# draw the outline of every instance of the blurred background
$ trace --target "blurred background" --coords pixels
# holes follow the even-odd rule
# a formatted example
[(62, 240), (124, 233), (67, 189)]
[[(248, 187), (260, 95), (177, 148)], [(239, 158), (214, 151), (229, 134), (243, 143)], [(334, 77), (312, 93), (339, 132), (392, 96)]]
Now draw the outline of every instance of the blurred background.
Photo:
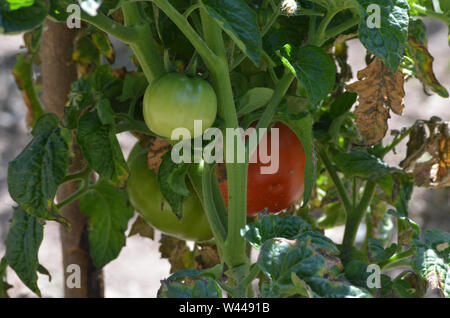
[[(9, 36), (0, 35), (0, 217), (0, 259), (6, 249), (4, 243), (12, 214), (12, 207), (14, 203), (9, 196), (7, 188), (7, 163), (16, 157), (31, 138), (29, 129), (25, 125), (26, 108), (11, 72), (16, 60), (17, 53), (24, 51), (22, 35)], [(161, 281), (169, 275), (170, 266), (167, 260), (160, 259), (158, 248), (159, 232), (154, 241), (138, 236), (129, 237), (118, 258), (109, 263), (104, 269), (105, 285), (105, 297), (155, 297)], [(450, 99), (443, 99), (437, 95), (427, 96), (418, 80), (412, 79), (405, 84), (406, 97), (403, 117), (393, 114), (389, 122), (389, 129), (395, 129), (410, 126), (418, 119), (428, 119), (434, 115), (438, 115), (445, 121), (450, 121)], [(415, 188), (410, 205), (410, 217), (425, 230), (430, 229), (439, 229), (450, 232), (450, 188), (435, 190)], [(51, 282), (47, 276), (39, 275), (38, 284), (44, 297), (63, 297), (63, 275), (61, 246), (59, 239), (59, 224), (49, 221), (45, 227), (44, 239), (39, 252), (40, 263), (49, 270), (52, 276)], [(428, 51), (435, 57), (434, 69), (436, 77), (450, 91), (450, 48), (448, 44), (448, 28), (445, 24), (432, 21), (426, 21), (429, 33)], [(365, 50), (358, 40), (350, 40), (349, 45), (349, 61), (355, 77), (357, 71), (365, 68)], [(8, 282), (14, 287), (8, 291), (11, 297), (37, 297), (27, 289), (13, 271), (8, 269)], [(134, 67), (128, 58), (131, 54), (129, 48), (117, 41), (113, 41), (118, 58), (113, 68), (125, 66), (130, 70)], [(396, 154), (389, 155), (386, 159), (389, 164), (395, 166), (404, 158), (406, 141), (396, 147)], [(126, 132), (118, 136), (126, 157), (135, 142), (135, 138)], [(343, 227), (325, 232), (328, 236), (338, 243), (342, 241)], [(364, 238), (365, 229), (363, 223), (357, 235), (360, 241)], [(387, 141), (392, 137), (386, 136)]]

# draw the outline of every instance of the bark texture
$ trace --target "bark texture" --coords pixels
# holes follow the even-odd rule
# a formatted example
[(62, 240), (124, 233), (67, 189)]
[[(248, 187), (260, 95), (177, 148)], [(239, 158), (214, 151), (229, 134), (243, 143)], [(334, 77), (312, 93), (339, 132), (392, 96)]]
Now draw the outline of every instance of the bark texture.
[[(64, 23), (57, 23), (47, 19), (41, 44), (41, 63), (43, 91), (42, 97), (47, 111), (56, 113), (58, 117), (62, 118), (72, 82), (77, 80), (76, 66), (72, 59), (73, 43), (78, 31), (77, 29), (68, 29)], [(79, 201), (77, 200), (62, 209), (62, 214), (71, 222), (71, 230), (61, 227), (61, 237), (63, 256), (64, 276), (64, 283), (72, 273), (66, 273), (67, 265), (76, 264), (80, 266), (80, 271), (81, 288), (69, 288), (65, 283), (65, 298), (96, 298), (104, 296), (103, 276), (101, 271), (96, 270), (89, 253), (87, 219), (85, 215), (79, 208)], [(69, 173), (77, 172), (85, 166), (79, 147), (73, 142), (74, 157), (72, 161)], [(79, 182), (71, 182), (63, 185), (58, 189), (57, 198), (59, 202), (78, 189)]]

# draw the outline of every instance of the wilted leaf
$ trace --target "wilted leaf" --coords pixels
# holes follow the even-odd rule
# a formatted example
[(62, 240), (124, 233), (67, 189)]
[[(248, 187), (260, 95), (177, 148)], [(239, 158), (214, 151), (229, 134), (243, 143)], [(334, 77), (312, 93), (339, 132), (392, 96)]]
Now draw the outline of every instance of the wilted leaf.
[(158, 173), (159, 167), (161, 164), (163, 155), (167, 152), (170, 148), (171, 147), (169, 142), (163, 139), (159, 138), (156, 138), (152, 140), (150, 145), (148, 154), (147, 159), (149, 169), (151, 169)]
[(210, 268), (216, 265), (221, 263), (217, 247), (217, 246), (210, 245), (212, 246), (204, 245), (206, 246), (199, 246), (194, 250), (195, 254), (194, 258), (195, 262), (195, 268), (201, 270)]
[(192, 253), (185, 241), (168, 235), (163, 234), (161, 235), (159, 251), (162, 258), (168, 259), (171, 266), (170, 273), (178, 272), (178, 271), (190, 268), (193, 262), (193, 258)]
[(17, 54), (17, 61), (12, 71), (17, 85), (22, 94), (23, 99), (28, 109), (26, 117), (26, 125), (32, 127), (35, 123), (38, 118), (44, 113), (43, 108), (37, 96), (34, 85), (33, 78), (33, 74), (32, 67), (33, 61), (30, 57), (26, 57), (21, 54)]
[(426, 44), (422, 43), (417, 39), (410, 36), (408, 40), (407, 48), (414, 62), (417, 72), (417, 76), (423, 84), (428, 86), (436, 93), (442, 97), (446, 98), (449, 97), (449, 94), (445, 87), (441, 85), (435, 76), (433, 69), (433, 63), (434, 59), (429, 52), (427, 48)]
[(394, 74), (389, 68), (385, 66), (381, 59), (375, 58), (367, 68), (358, 72), (358, 81), (350, 85), (346, 86), (347, 90), (358, 93), (359, 97), (359, 105), (355, 111), (356, 120), (358, 129), (365, 138), (366, 145), (372, 145), (377, 143), (382, 140), (388, 130), (387, 121), (390, 116), (389, 111), (391, 110), (396, 114), (401, 115), (404, 107), (403, 102), (403, 98), (405, 94), (403, 86), (404, 82), (404, 76), (400, 69)]
[(97, 48), (102, 55), (104, 55), (110, 64), (113, 64), (115, 59), (115, 52), (111, 42), (107, 34), (103, 32), (96, 30), (96, 31), (92, 33), (91, 38), (92, 38), (92, 42)]
[(154, 229), (140, 216), (138, 216), (132, 226), (129, 234), (127, 235), (130, 237), (135, 235), (138, 234), (142, 237), (146, 237), (152, 239), (153, 241), (154, 237)]
[[(399, 165), (406, 170), (412, 169), (415, 184), (422, 187), (437, 188), (445, 187), (450, 185), (450, 122), (437, 122), (437, 117), (428, 121), (417, 121), (412, 129), (409, 141), (407, 145), (407, 154), (405, 158)], [(428, 128), (428, 138), (426, 134), (425, 123)], [(425, 156), (425, 161), (419, 161)]]

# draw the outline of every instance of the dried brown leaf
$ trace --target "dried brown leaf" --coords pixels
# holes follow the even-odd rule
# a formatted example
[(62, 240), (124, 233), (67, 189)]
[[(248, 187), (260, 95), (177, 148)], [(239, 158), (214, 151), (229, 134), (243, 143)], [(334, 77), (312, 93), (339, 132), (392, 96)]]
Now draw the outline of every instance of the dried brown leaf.
[[(436, 118), (429, 121), (420, 121), (416, 122), (412, 129), (409, 141), (407, 145), (407, 153), (405, 158), (399, 165), (406, 170), (412, 170), (414, 181), (417, 186), (433, 188), (438, 188), (450, 186), (450, 122), (436, 122)], [(420, 161), (425, 154), (427, 156), (425, 161)], [(428, 138), (425, 128), (428, 127)]]
[(192, 253), (189, 248), (186, 244), (186, 242), (177, 238), (163, 234), (161, 236), (159, 250), (161, 254), (161, 258), (167, 258), (171, 266), (170, 272), (173, 273), (185, 269), (192, 267)]
[(138, 216), (138, 217), (133, 224), (131, 228), (130, 232), (128, 236), (130, 237), (135, 235), (138, 234), (142, 237), (145, 237), (149, 238), (153, 240), (154, 238), (154, 229), (140, 216)]
[(148, 158), (147, 156), (148, 162), (148, 167), (156, 172), (158, 172), (158, 170), (162, 160), (162, 156), (170, 149), (170, 143), (165, 140), (158, 138), (154, 138), (156, 139), (153, 139), (149, 147)]
[(365, 138), (366, 145), (373, 145), (380, 141), (386, 134), (388, 128), (387, 121), (390, 116), (389, 111), (391, 110), (396, 114), (401, 115), (404, 107), (403, 102), (404, 94), (404, 76), (400, 69), (394, 74), (379, 58), (375, 58), (367, 68), (358, 72), (358, 81), (352, 84), (346, 86), (346, 90), (358, 93), (359, 97), (359, 105), (355, 111), (356, 120), (358, 129)]
[(200, 247), (196, 250), (194, 260), (195, 258), (195, 268), (201, 270), (210, 268), (218, 264), (220, 264), (220, 259), (217, 248), (216, 246), (203, 246), (201, 247)]

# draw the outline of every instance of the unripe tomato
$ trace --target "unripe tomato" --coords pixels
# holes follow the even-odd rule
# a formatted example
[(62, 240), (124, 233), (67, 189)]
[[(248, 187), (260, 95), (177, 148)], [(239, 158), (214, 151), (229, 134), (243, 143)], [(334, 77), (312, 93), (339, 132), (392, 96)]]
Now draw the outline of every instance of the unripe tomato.
[[(287, 208), (297, 201), (303, 194), (304, 186), (305, 153), (301, 143), (294, 132), (287, 126), (280, 123), (275, 126), (279, 131), (279, 167), (277, 172), (273, 174), (261, 174), (261, 166), (270, 166), (270, 163), (264, 164), (258, 159), (256, 163), (250, 163), (248, 168), (247, 191), (247, 216), (254, 216), (265, 209), (270, 213), (274, 213)], [(226, 180), (220, 180), (219, 176), (219, 185), (226, 204), (228, 200), (228, 188)], [(268, 130), (267, 141), (267, 153), (271, 155), (271, 134)], [(263, 146), (264, 138), (259, 145)]]
[[(143, 113), (145, 121), (150, 130), (163, 137), (170, 138), (174, 129), (179, 128), (185, 128), (189, 130), (192, 138), (201, 136), (206, 129), (211, 127), (216, 117), (217, 111), (217, 99), (213, 88), (208, 82), (200, 78), (191, 78), (179, 73), (170, 73), (158, 79), (148, 86), (144, 95), (143, 108)], [(197, 131), (194, 136), (194, 120), (202, 120), (202, 131)]]
[(152, 170), (148, 168), (147, 159), (147, 152), (140, 149), (138, 143), (130, 154), (128, 161), (130, 171), (130, 175), (127, 182), (127, 192), (131, 203), (136, 210), (150, 225), (164, 233), (184, 240), (201, 241), (205, 241), (212, 238), (212, 234), (209, 223), (199, 200), (195, 194), (191, 192), (191, 194), (186, 200), (183, 205), (183, 219), (178, 219), (172, 211), (168, 203), (163, 199), (157, 179), (156, 173)]

